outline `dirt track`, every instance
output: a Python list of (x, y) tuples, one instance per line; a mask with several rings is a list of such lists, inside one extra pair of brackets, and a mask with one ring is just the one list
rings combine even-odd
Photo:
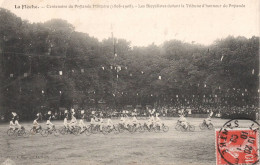
[[(70, 135), (55, 137), (51, 135), (45, 138), (40, 135), (31, 136), (28, 138), (14, 138), (10, 137), (5, 133), (9, 126), (5, 124), (0, 125), (0, 142), (1, 146), (0, 155), (0, 164), (8, 158), (12, 160), (18, 165), (27, 165), (31, 164), (36, 165), (44, 164), (52, 165), (61, 164), (66, 165), (77, 164), (81, 165), (91, 164), (95, 165), (104, 164), (116, 164), (120, 165), (124, 164), (133, 165), (146, 165), (156, 164), (163, 165), (196, 164), (215, 165), (215, 134), (214, 130), (208, 131), (210, 130), (201, 131), (198, 126), (202, 119), (188, 118), (189, 122), (197, 127), (196, 128), (195, 132), (180, 132), (175, 130), (174, 128), (177, 118), (173, 118), (170, 120), (163, 120), (170, 128), (168, 133), (158, 133), (150, 132), (130, 134), (131, 133), (113, 134), (106, 135), (98, 134), (89, 136), (83, 135), (78, 136)], [(227, 120), (213, 119), (212, 123), (214, 124), (216, 128), (220, 128)], [(27, 130), (31, 127), (31, 123), (22, 123)], [(62, 122), (54, 122), (58, 127), (61, 126)]]

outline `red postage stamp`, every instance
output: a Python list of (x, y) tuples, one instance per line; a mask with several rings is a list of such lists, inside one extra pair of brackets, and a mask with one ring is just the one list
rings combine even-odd
[(245, 164), (249, 165), (253, 164), (257, 164), (259, 160), (259, 148), (258, 129), (246, 128), (224, 127), (219, 130), (216, 130), (216, 164), (219, 165), (227, 165), (233, 164), (240, 165)]

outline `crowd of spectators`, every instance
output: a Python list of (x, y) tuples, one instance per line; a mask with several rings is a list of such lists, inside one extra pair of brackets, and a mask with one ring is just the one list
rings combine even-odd
[[(248, 118), (255, 119), (259, 114), (259, 108), (253, 105), (240, 107), (236, 106), (212, 106), (208, 105), (192, 106), (170, 106), (158, 106), (154, 107), (150, 106), (147, 106), (135, 108), (135, 107), (116, 109), (108, 107), (96, 108), (92, 107), (88, 108), (79, 108), (75, 109), (76, 117), (78, 117), (81, 115), (81, 111), (84, 110), (86, 120), (90, 120), (92, 115), (96, 115), (100, 117), (107, 118), (108, 116), (115, 117), (119, 117), (123, 114), (127, 114), (130, 116), (135, 115), (138, 117), (147, 117), (151, 114), (159, 113), (160, 117), (178, 117), (182, 114), (192, 117), (194, 114), (210, 114), (212, 111), (213, 117), (230, 119), (235, 118)], [(66, 107), (57, 111), (52, 111), (54, 119), (60, 120), (64, 120), (64, 114)], [(42, 120), (44, 120), (45, 112), (40, 112)], [(69, 109), (66, 110), (70, 111)]]
[[(109, 116), (114, 117), (120, 117), (122, 113), (123, 114), (128, 114), (129, 116), (136, 115), (139, 117), (148, 117), (151, 113), (156, 114), (154, 113), (158, 113), (163, 117), (179, 117), (181, 113), (187, 116), (191, 116), (194, 114), (209, 114), (213, 111), (213, 117), (224, 118), (255, 118), (256, 114), (258, 116), (259, 108), (253, 105), (251, 106), (245, 106), (241, 107), (233, 106), (216, 106), (202, 105), (200, 106), (177, 106), (179, 107), (169, 106), (148, 107), (136, 108), (129, 108), (115, 109), (107, 107), (105, 108), (92, 108), (84, 109), (84, 112), (88, 120), (90, 116), (94, 114), (99, 116), (105, 118)], [(55, 114), (57, 115), (57, 119), (62, 119), (63, 117), (63, 112), (58, 113), (60, 114)], [(76, 110), (76, 114), (80, 116), (80, 113), (83, 108)]]

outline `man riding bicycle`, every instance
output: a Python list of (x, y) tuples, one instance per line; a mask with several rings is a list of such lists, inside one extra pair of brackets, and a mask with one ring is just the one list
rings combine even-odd
[(103, 129), (104, 121), (101, 115), (99, 119), (100, 130), (102, 131)]
[(204, 119), (204, 121), (207, 126), (208, 127), (211, 123), (211, 116), (209, 114), (208, 118)]
[(69, 129), (72, 130), (74, 129), (77, 123), (77, 118), (76, 120), (74, 109), (72, 109), (71, 116), (71, 120), (69, 124)]
[(85, 122), (83, 121), (85, 117), (84, 112), (84, 110), (81, 110), (81, 114), (79, 124), (80, 129), (81, 127), (81, 132), (79, 133), (81, 133), (85, 130), (83, 129), (87, 126), (83, 123)]
[(103, 119), (100, 114), (98, 115), (99, 117), (94, 116), (96, 117), (94, 118), (95, 120), (95, 125), (99, 127), (102, 132), (104, 122)]
[(96, 116), (94, 115), (92, 115), (90, 123), (93, 128), (96, 124)]
[(121, 116), (119, 124), (120, 124), (125, 127), (126, 122), (126, 118), (125, 118), (124, 114), (121, 114)]
[(107, 125), (109, 129), (113, 128), (114, 124), (113, 126), (113, 123), (111, 119), (111, 115), (108, 116)]
[(51, 120), (53, 116), (52, 117), (51, 111), (48, 111), (46, 124), (47, 126), (47, 128), (48, 130), (53, 129), (54, 125), (54, 124), (51, 123)]
[(132, 126), (136, 127), (138, 123), (138, 121), (135, 114), (134, 116), (133, 114), (132, 122)]
[(180, 122), (181, 126), (183, 126), (186, 130), (188, 126), (188, 124), (187, 119), (185, 118), (183, 114), (182, 114), (179, 119), (178, 121)]
[(19, 121), (19, 116), (14, 112), (12, 112), (12, 120), (10, 122), (10, 128), (14, 130), (18, 130), (17, 129), (19, 130), (23, 127), (19, 124), (18, 119)]
[(158, 125), (161, 130), (162, 124), (161, 119), (159, 117), (159, 113), (156, 113), (155, 124), (157, 127)]
[(36, 116), (38, 117), (33, 121), (33, 129), (37, 131), (38, 130), (42, 127), (38, 124), (38, 122), (40, 114), (38, 112)]
[(65, 116), (64, 119), (64, 123), (63, 124), (66, 129), (67, 129), (69, 124), (68, 123), (68, 111), (66, 109), (64, 115)]
[(155, 116), (151, 115), (147, 122), (147, 124), (149, 128), (153, 127), (155, 123), (154, 118), (154, 117)]

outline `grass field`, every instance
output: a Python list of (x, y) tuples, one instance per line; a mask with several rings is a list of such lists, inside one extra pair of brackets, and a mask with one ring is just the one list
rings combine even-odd
[[(112, 164), (120, 165), (124, 164), (131, 165), (149, 165), (154, 164), (162, 165), (201, 164), (206, 165), (215, 164), (215, 134), (214, 130), (199, 130), (199, 124), (204, 119), (198, 118), (187, 118), (190, 123), (196, 126), (195, 132), (179, 132), (174, 129), (177, 119), (177, 118), (162, 121), (171, 128), (167, 133), (162, 133), (148, 132), (131, 134), (129, 133), (123, 133), (116, 135), (112, 133), (107, 135), (99, 134), (88, 136), (84, 134), (79, 136), (67, 135), (56, 137), (50, 134), (47, 138), (40, 135), (31, 136), (28, 138), (16, 138), (10, 137), (5, 133), (9, 126), (5, 124), (0, 125), (0, 164), (9, 158), (14, 161), (17, 165), (38, 165), (42, 164), (47, 165), (54, 165), (59, 164), (68, 165), (75, 164), (80, 165), (91, 164), (95, 165)], [(227, 120), (217, 119), (213, 119), (212, 122), (216, 128), (220, 128)], [(27, 129), (31, 128), (31, 123), (21, 123)], [(53, 123), (59, 128), (62, 124), (61, 121)]]

